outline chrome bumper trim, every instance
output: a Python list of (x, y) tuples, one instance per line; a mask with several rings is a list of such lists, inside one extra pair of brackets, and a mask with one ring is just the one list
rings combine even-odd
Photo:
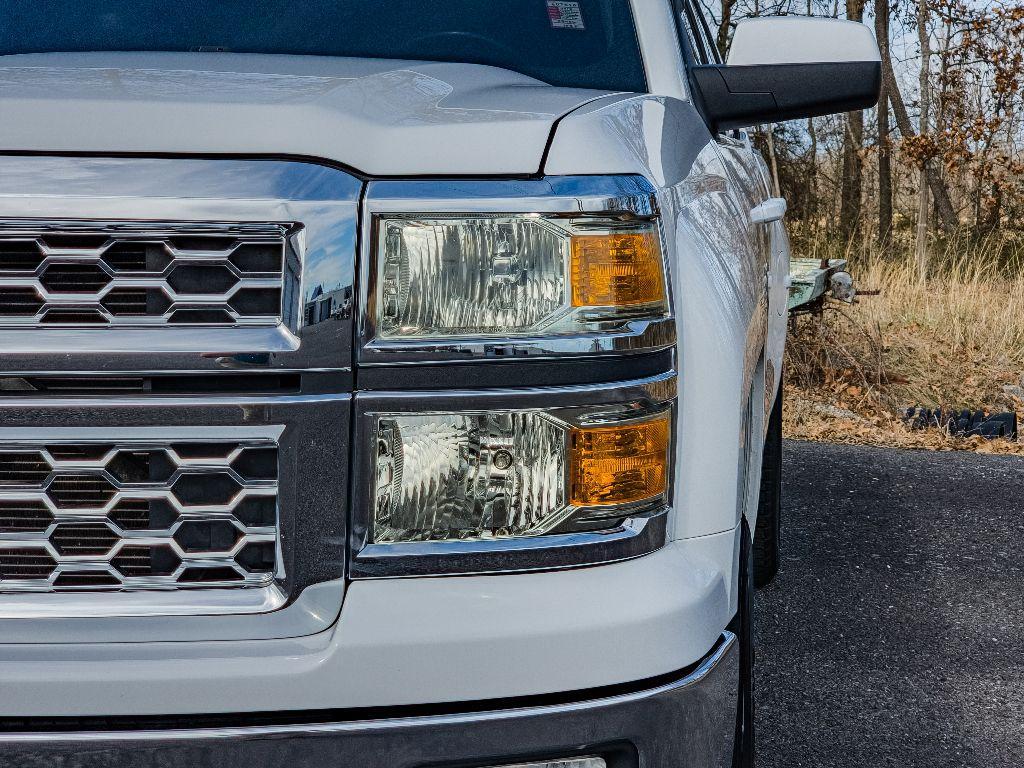
[(430, 763), (445, 762), (487, 765), (497, 760), (508, 764), (525, 757), (557, 757), (572, 754), (618, 754), (617, 766), (703, 766), (723, 768), (731, 765), (735, 720), (738, 665), (737, 638), (726, 630), (714, 650), (684, 677), (647, 689), (574, 702), (483, 711), (374, 719), (292, 724), (125, 731), (11, 732), (0, 734), (0, 751), (14, 763), (56, 767), (75, 754), (78, 765), (143, 768), (147, 766), (242, 765), (253, 768), (287, 765), (291, 768), (320, 768), (329, 757), (334, 765), (359, 765), (368, 768), (407, 768)]

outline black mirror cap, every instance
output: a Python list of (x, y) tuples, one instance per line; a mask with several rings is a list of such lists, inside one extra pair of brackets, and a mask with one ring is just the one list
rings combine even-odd
[(877, 61), (794, 64), (775, 64), (740, 66), (714, 65), (693, 67), (691, 82), (706, 120), (718, 132), (755, 125), (865, 109), (877, 104), (881, 87), (881, 64)]

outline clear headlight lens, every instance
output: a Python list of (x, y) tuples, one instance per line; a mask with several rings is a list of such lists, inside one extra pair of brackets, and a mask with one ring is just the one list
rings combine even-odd
[(593, 330), (596, 322), (644, 316), (659, 317), (667, 312), (663, 258), (655, 222), (548, 218), (533, 214), (460, 217), (379, 217), (378, 222), (376, 321), (378, 338), (395, 340), (479, 336), (509, 337), (577, 333)]
[(538, 535), (570, 529), (577, 520), (593, 526), (593, 516), (614, 518), (615, 509), (663, 499), (667, 495), (670, 453), (670, 413), (665, 411), (600, 426), (577, 426), (541, 410), (378, 415), (374, 518), (370, 538), (373, 543), (486, 539)]

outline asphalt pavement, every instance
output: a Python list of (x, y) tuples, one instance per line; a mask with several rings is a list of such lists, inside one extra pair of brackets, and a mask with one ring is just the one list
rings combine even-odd
[(759, 768), (921, 766), (929, 768), (1019, 768), (1024, 765), (1024, 458), (910, 451), (787, 441), (784, 447), (784, 523), (782, 572), (774, 584), (757, 595), (755, 627), (757, 641), (756, 726)]

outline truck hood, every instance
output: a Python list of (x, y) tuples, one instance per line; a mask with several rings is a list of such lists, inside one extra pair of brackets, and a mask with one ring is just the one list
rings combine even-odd
[(498, 68), (469, 64), (277, 55), (127, 52), (123, 53), (61, 53), (0, 56), (0, 151), (308, 156), (338, 162), (369, 175), (537, 174), (553, 125), (563, 115), (609, 92), (553, 87), (520, 74)]

